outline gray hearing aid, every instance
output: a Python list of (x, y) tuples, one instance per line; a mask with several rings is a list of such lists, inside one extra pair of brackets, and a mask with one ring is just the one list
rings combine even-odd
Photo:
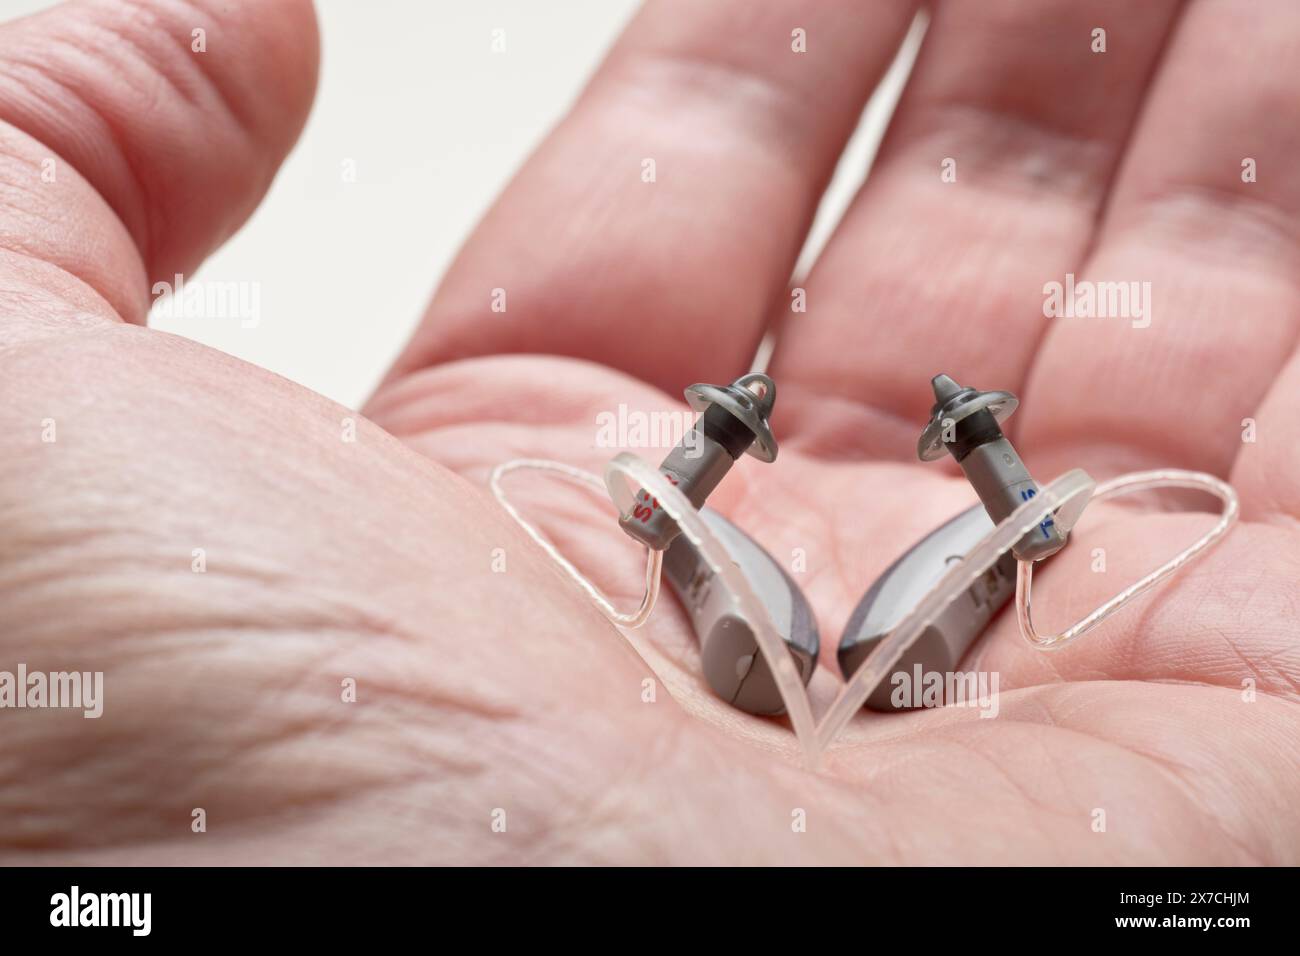
[[(859, 668), (880, 641), (890, 633), (949, 569), (983, 538), (994, 526), (980, 505), (973, 506), (937, 528), (896, 560), (870, 587), (849, 618), (836, 654), (846, 680)], [(893, 672), (874, 689), (865, 704), (872, 710), (912, 709), (910, 701), (897, 707), (891, 700), (894, 676), (901, 673), (914, 680), (917, 665), (923, 673), (952, 673), (971, 645), (1015, 592), (1015, 558), (1008, 552), (930, 624), (899, 661)]]
[[(814, 671), (820, 638), (801, 590), (768, 553), (740, 529), (703, 504), (743, 452), (769, 463), (775, 460), (778, 448), (769, 423), (777, 386), (767, 375), (747, 374), (728, 386), (697, 384), (685, 389), (686, 400), (700, 415), (692, 429), (664, 460), (659, 470), (687, 497), (750, 583), (792, 655), (805, 685)], [(620, 524), (625, 532), (655, 550), (664, 550), (663, 574), (687, 612), (700, 645), (704, 675), (714, 693), (738, 708), (754, 714), (777, 715), (785, 709), (773, 676), (753, 637), (757, 623), (747, 619), (737, 595), (708, 565), (691, 542), (644, 488)]]
[[(783, 714), (784, 704), (768, 664), (754, 638), (755, 623), (746, 618), (737, 595), (710, 568), (687, 537), (678, 537), (666, 552), (663, 567), (665, 578), (687, 611), (700, 644), (704, 676), (714, 693), (739, 709), (762, 716)], [(819, 651), (819, 634), (808, 603), (800, 588), (769, 553), (728, 520), (710, 508), (699, 513), (746, 578), (790, 652), (805, 685), (813, 675)]]
[[(982, 502), (952, 519), (913, 546), (876, 580), (856, 607), (843, 634), (837, 655), (844, 677), (850, 677), (877, 645), (942, 577), (951, 563), (962, 558), (998, 523), (1040, 490), (999, 425), (1019, 407), (1016, 395), (1005, 391), (983, 392), (960, 385), (942, 373), (931, 380), (935, 403), (917, 444), (917, 456), (924, 461), (939, 459), (947, 450), (958, 463)], [(1067, 538), (1050, 516), (1018, 542), (932, 623), (869, 697), (866, 705), (873, 710), (911, 709), (907, 703), (896, 707), (891, 700), (894, 677), (902, 672), (913, 677), (918, 664), (923, 672), (949, 673), (1015, 591), (1016, 560), (1038, 561), (1060, 551)]]

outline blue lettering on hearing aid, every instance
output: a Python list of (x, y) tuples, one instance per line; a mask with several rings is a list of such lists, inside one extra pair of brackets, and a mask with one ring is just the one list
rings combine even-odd
[[(1050, 538), (1050, 529), (1054, 524), (1053, 520), (1049, 515), (1039, 526), (1039, 527), (1045, 538)], [(1033, 498), (1036, 494), (1036, 489), (1032, 488), (1022, 489), (1021, 494), (1022, 500), (1027, 501)]]

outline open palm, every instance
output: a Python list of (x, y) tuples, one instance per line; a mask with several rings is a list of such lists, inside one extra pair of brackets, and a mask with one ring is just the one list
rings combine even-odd
[[(791, 313), (786, 281), (841, 148), (915, 11), (909, 2), (652, 2), (633, 23), (580, 101), (509, 187), (446, 276), (422, 326), (352, 434), (349, 412), (269, 374), (183, 340), (142, 329), (150, 280), (193, 268), (253, 207), (309, 105), (316, 60), (310, 6), (243, 2), (210, 9), (241, 55), (201, 63), (189, 55), (189, 16), (159, 2), (149, 31), (100, 4), (62, 10), (0, 29), (0, 141), (8, 200), (4, 212), (0, 514), (0, 660), (46, 669), (104, 670), (109, 698), (98, 722), (49, 711), (6, 712), (0, 843), (10, 857), (164, 861), (1299, 862), (1300, 612), (1299, 244), (1300, 185), (1282, 172), (1300, 147), (1300, 130), (1276, 120), (1300, 109), (1300, 12), (1284, 1), (938, 3), (911, 82), (870, 178), (803, 287), (808, 311)], [(1194, 467), (1230, 478), (1242, 496), (1243, 522), (1210, 555), (1078, 644), (1050, 656), (1028, 648), (1004, 613), (962, 664), (1001, 675), (999, 716), (958, 709), (857, 717), (813, 775), (798, 767), (789, 726), (730, 710), (703, 687), (691, 629), (670, 598), (641, 631), (622, 635), (563, 580), (485, 493), (487, 471), (510, 457), (550, 457), (598, 470), (615, 450), (596, 446), (597, 415), (616, 410), (678, 410), (683, 385), (735, 378), (775, 320), (778, 462), (742, 461), (711, 501), (785, 563), (795, 554), (823, 634), (823, 664), (809, 690), (819, 712), (839, 687), (833, 646), (863, 588), (918, 537), (974, 500), (953, 470), (913, 460), (934, 372), (1022, 395), (1015, 440), (1040, 481), (1077, 466), (1098, 477), (1143, 467)], [(1201, 534), (1206, 514), (1096, 506), (1038, 581), (1046, 627), (1073, 620)], [(521, 507), (606, 588), (634, 601), (640, 555), (598, 498), (542, 475), (510, 478)], [(1151, 282), (1153, 320), (1043, 318), (1043, 285), (1066, 278)], [(67, 41), (105, 30), (140, 31), (111, 71)], [(51, 154), (71, 168), (53, 184), (34, 174)], [(142, 86), (155, 94), (152, 114), (125, 108)], [(40, 441), (44, 420), (58, 423), (58, 442)]]

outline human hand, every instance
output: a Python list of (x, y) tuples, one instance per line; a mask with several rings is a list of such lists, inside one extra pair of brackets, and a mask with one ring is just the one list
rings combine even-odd
[[(308, 4), (238, 2), (204, 7), (232, 53), (193, 58), (187, 8), (154, 3), (155, 20), (84, 4), (0, 28), (0, 173), (4, 178), (0, 435), (0, 669), (105, 671), (105, 715), (7, 711), (0, 839), (6, 859), (94, 862), (1295, 862), (1300, 858), (1296, 606), (1300, 575), (1296, 221), (1300, 187), (1283, 175), (1300, 133), (1274, 120), (1299, 104), (1300, 13), (1281, 2), (1092, 2), (942, 4), (870, 179), (807, 280), (807, 313), (789, 313), (787, 279), (823, 185), (912, 15), (911, 3), (653, 3), (632, 23), (583, 98), (512, 183), (451, 268), (411, 344), (346, 442), (350, 412), (275, 376), (179, 338), (142, 329), (152, 279), (192, 270), (251, 210), (303, 121), (315, 77), (315, 29)], [(933, 373), (1022, 395), (1013, 437), (1040, 481), (1077, 466), (1099, 477), (1138, 467), (1192, 467), (1229, 477), (1242, 495), (1243, 521), (1217, 549), (1077, 645), (1049, 656), (1027, 648), (1004, 613), (961, 666), (1000, 674), (999, 716), (954, 708), (855, 719), (813, 775), (798, 768), (788, 726), (732, 711), (704, 688), (686, 618), (667, 597), (645, 629), (623, 636), (561, 579), (485, 494), (486, 472), (506, 458), (540, 455), (598, 469), (614, 450), (594, 447), (597, 414), (618, 409), (679, 411), (682, 386), (739, 375), (772, 317), (783, 316), (776, 355), (778, 463), (741, 462), (711, 501), (776, 555), (807, 554), (803, 585), (822, 626), (824, 664), (809, 689), (818, 710), (835, 694), (838, 631), (867, 584), (917, 538), (973, 500), (956, 471), (913, 461)], [(1200, 534), (1207, 516), (1096, 506), (1037, 581), (1045, 626), (1075, 618)], [(631, 600), (641, 555), (599, 502), (541, 476), (511, 490), (573, 561)], [(1153, 321), (1043, 319), (1042, 285), (1065, 277), (1151, 281)], [(1109, 26), (1107, 53), (1090, 50), (1095, 26)], [(792, 28), (807, 30), (808, 53), (789, 49)], [(1243, 158), (1258, 161), (1259, 182), (1241, 182)], [(1106, 549), (1107, 573), (1089, 573), (1094, 548)], [(206, 810), (207, 833), (191, 832), (193, 808)], [(943, 159), (956, 158), (957, 182), (941, 181)]]

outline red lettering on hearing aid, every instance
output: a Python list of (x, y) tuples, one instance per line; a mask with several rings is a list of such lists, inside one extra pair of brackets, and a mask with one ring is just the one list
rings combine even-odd
[[(651, 497), (646, 490), (642, 489), (638, 494), (637, 499), (642, 503), (633, 508), (631, 515), (633, 519), (646, 523), (660, 507), (656, 498)], [(666, 472), (660, 472), (667, 481), (674, 486), (678, 485), (678, 478)]]

